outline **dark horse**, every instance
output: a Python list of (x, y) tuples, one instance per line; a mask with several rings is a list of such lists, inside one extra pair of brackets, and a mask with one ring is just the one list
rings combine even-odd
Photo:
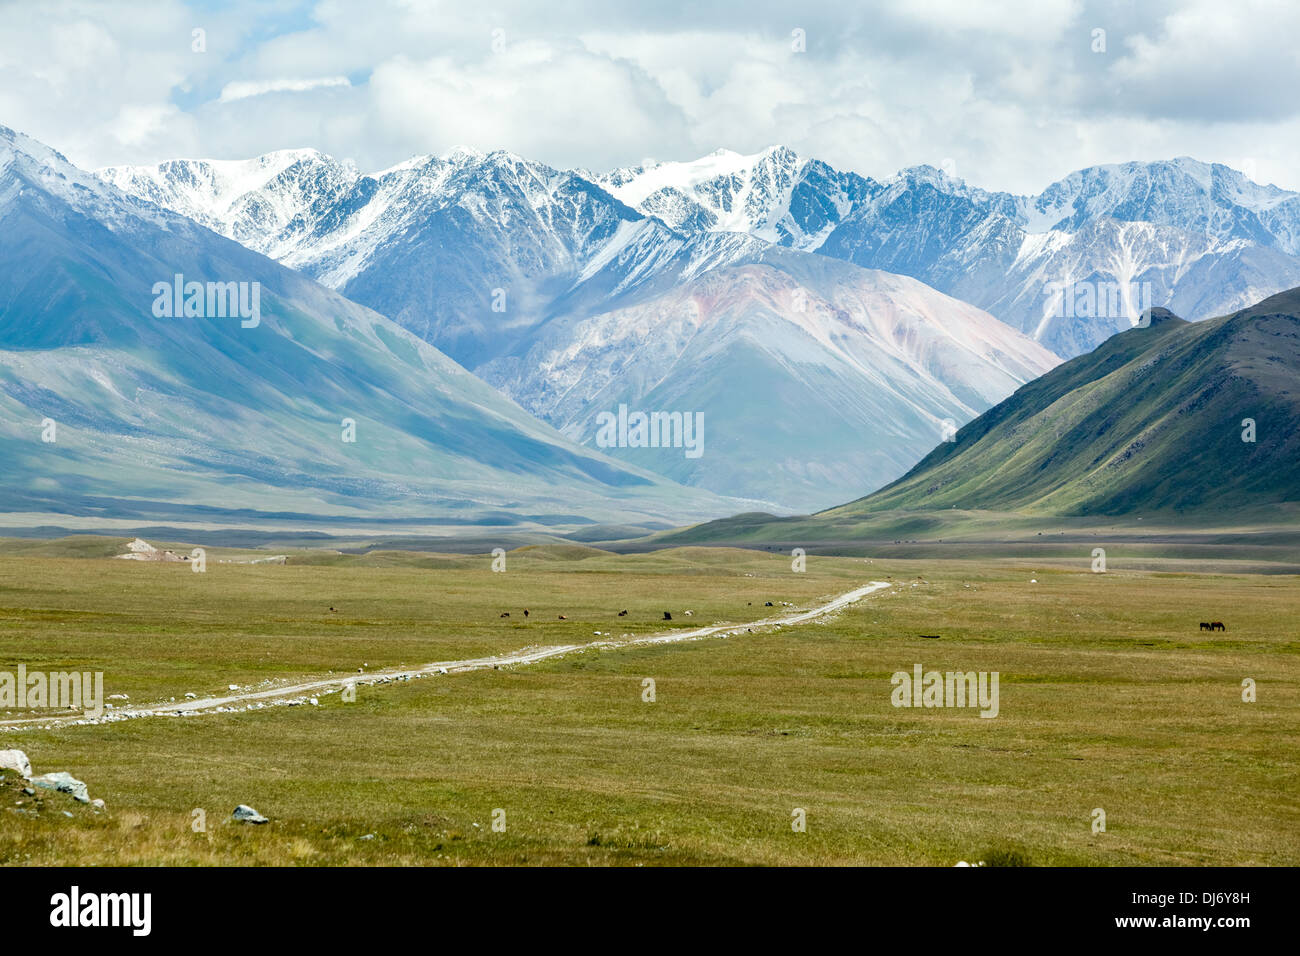
[(1210, 623), (1210, 629), (1213, 631), (1226, 631), (1226, 627), (1224, 623), (1220, 621), (1215, 621)]

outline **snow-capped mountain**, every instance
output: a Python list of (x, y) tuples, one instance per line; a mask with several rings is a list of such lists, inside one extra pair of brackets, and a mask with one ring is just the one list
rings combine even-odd
[(127, 191), (180, 212), (310, 275), (394, 318), (471, 368), (490, 360), (553, 316), (582, 305), (592, 312), (615, 309), (618, 297), (643, 285), (655, 293), (713, 268), (755, 261), (763, 246), (723, 237), (746, 237), (910, 276), (981, 307), (1068, 358), (1131, 325), (1144, 305), (1163, 305), (1194, 319), (1234, 310), (1300, 281), (1300, 194), (1252, 182), (1234, 169), (1187, 159), (1093, 167), (1073, 173), (1033, 197), (981, 190), (930, 166), (911, 167), (882, 182), (838, 170), (779, 145), (749, 156), (721, 149), (696, 161), (655, 163), (599, 174), (560, 171), (510, 155), (459, 148), (442, 157), (420, 157), (370, 177), (312, 150), (286, 151), (242, 162), (185, 161), (103, 170), (100, 175)]
[[(789, 510), (836, 502), (901, 474), (938, 440), (943, 419), (963, 423), (1054, 363), (1056, 358), (980, 311), (910, 283), (905, 294), (876, 275), (808, 253), (865, 194), (866, 181), (811, 162), (792, 170), (793, 152), (777, 150), (749, 159), (721, 152), (687, 170), (620, 171), (628, 199), (670, 199), (654, 183), (670, 179), (692, 187), (693, 212), (661, 218), (633, 208), (597, 181), (498, 151), (485, 154), (462, 148), (441, 157), (420, 157), (369, 177), (317, 153), (297, 150), (240, 162), (174, 161), (150, 169), (105, 169), (100, 176), (132, 193), (214, 225), (398, 321), (549, 422), (590, 443), (587, 425), (611, 395), (635, 409), (668, 395), (709, 419), (709, 454), (686, 463), (615, 448), (609, 452), (689, 483)], [(874, 321), (872, 309), (907, 332), (912, 353), (887, 336), (863, 332)], [(702, 309), (690, 334), (673, 317), (718, 294), (732, 307)], [(962, 341), (978, 325), (992, 331), (989, 348), (971, 348)], [(808, 427), (809, 410), (825, 408), (830, 416), (816, 428)], [(813, 306), (807, 315), (789, 312), (794, 295)], [(804, 248), (783, 250), (770, 237)], [(724, 377), (731, 392), (718, 405)], [(709, 228), (689, 228), (692, 216)], [(634, 180), (645, 195), (627, 192)]]
[(115, 167), (99, 171), (100, 177), (123, 191), (170, 209), (269, 257), (280, 260), (292, 255), (311, 233), (319, 230), (319, 217), (335, 207), (360, 178), (352, 163), (339, 163), (313, 149), (281, 150), (246, 161), (176, 160), (153, 167)]
[(739, 234), (686, 237), (626, 206), (582, 177), (500, 151), (484, 154), (462, 146), (441, 157), (422, 156), (373, 175), (360, 175), (352, 165), (310, 150), (285, 151), (245, 161), (176, 160), (153, 167), (115, 167), (99, 171), (102, 178), (131, 194), (178, 212), (310, 276), (398, 322), (471, 369), (494, 356), (550, 316), (556, 301), (600, 303), (654, 281), (680, 282), (710, 268), (755, 255), (766, 245)]
[[(979, 190), (931, 166), (912, 167), (883, 182), (838, 171), (779, 146), (748, 156), (722, 151), (694, 162), (657, 164), (624, 169), (593, 178), (623, 201), (684, 231), (737, 230), (783, 245), (910, 276), (985, 309), (1067, 357), (1087, 351), (1118, 330), (1130, 327), (1145, 305), (1165, 306), (1191, 318), (1204, 318), (1241, 308), (1267, 295), (1300, 284), (1300, 194), (1257, 184), (1233, 169), (1188, 159), (1094, 167), (1074, 173), (1033, 197)], [(1062, 308), (1064, 288), (1073, 306), (1076, 287), (1093, 304)], [(1115, 299), (1133, 299), (1135, 308), (1115, 309)]]
[(702, 231), (744, 232), (777, 244), (808, 251), (816, 250), (844, 217), (870, 196), (878, 185), (854, 173), (842, 173), (817, 160), (805, 160), (786, 147), (776, 146), (748, 157), (723, 148), (694, 162), (670, 162), (617, 169), (594, 180), (623, 202), (660, 219), (673, 228), (690, 233)]
[(380, 315), (189, 220), (112, 188), (26, 136), (0, 126), (0, 509), (8, 513), (89, 521), (112, 519), (306, 526), (329, 523), (371, 528), (398, 521), (409, 529), (472, 525), (531, 527), (599, 521), (667, 521), (734, 511), (736, 506), (571, 443), (430, 346)]
[(599, 445), (601, 419), (620, 410), (697, 414), (704, 433), (698, 458), (677, 447), (617, 447), (610, 453), (688, 484), (808, 511), (830, 506), (856, 488), (881, 486), (899, 475), (954, 429), (1059, 362), (1058, 357), (973, 306), (952, 299), (912, 279), (773, 247), (756, 263), (715, 269), (660, 296), (605, 313), (567, 316), (548, 324), (517, 354), (495, 360), (481, 369), (483, 376), (579, 441)]

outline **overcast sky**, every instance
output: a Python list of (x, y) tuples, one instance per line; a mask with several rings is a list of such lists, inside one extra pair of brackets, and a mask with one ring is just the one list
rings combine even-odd
[(373, 172), (420, 153), (442, 153), (456, 144), (505, 149), (557, 166), (603, 170), (648, 159), (690, 159), (722, 146), (748, 153), (776, 143), (879, 179), (909, 165), (951, 163), (956, 175), (985, 188), (1035, 192), (1074, 169), (1093, 164), (1188, 155), (1245, 169), (1261, 181), (1300, 189), (1300, 4), (1290, 0), (1145, 0), (1141, 3), (1079, 0), (888, 0), (832, 3), (696, 0), (501, 2), (490, 0), (258, 0), (254, 2), (0, 0), (0, 122), (34, 136), (86, 167), (184, 157), (241, 158), (281, 148), (312, 146)]

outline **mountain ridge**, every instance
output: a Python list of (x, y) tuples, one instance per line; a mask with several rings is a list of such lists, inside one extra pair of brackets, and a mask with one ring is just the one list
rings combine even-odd
[[(100, 518), (202, 515), (213, 521), (382, 521), (405, 516), (427, 523), (514, 525), (674, 519), (686, 512), (724, 512), (731, 504), (574, 445), (428, 345), (384, 317), (181, 216), (121, 193), (32, 139), (0, 126), (0, 390), (0, 439), (5, 465), (4, 509), (12, 514), (68, 513)], [(162, 317), (157, 308), (157, 285), (169, 286), (177, 273), (189, 279), (256, 285), (261, 308), (255, 324), (233, 317)], [(44, 420), (56, 426), (43, 441)], [(345, 438), (351, 420), (356, 441)]]
[(896, 510), (971, 509), (1071, 516), (1173, 513), (1231, 512), (1300, 501), (1300, 303), (1300, 288), (1274, 295), (1246, 309), (1199, 323), (1187, 323), (1163, 309), (1148, 326), (1120, 333), (1089, 354), (1075, 358), (1016, 391), (1012, 396), (957, 432), (954, 442), (937, 448), (900, 479), (866, 497), (831, 510), (828, 517)]
[[(233, 203), (223, 179), (202, 163), (103, 174), (142, 197), (183, 210), (191, 208), (190, 187), (199, 182), (205, 210), (234, 209), (234, 218), (218, 223), (228, 235), (257, 234), (259, 247), (395, 320), (571, 436), (591, 440), (590, 417), (622, 404), (652, 412), (670, 391), (674, 410), (707, 413), (712, 439), (706, 461), (688, 466), (628, 449), (605, 449), (608, 454), (725, 495), (760, 500), (784, 510), (814, 501), (827, 505), (900, 473), (924, 451), (941, 420), (965, 421), (1025, 379), (1055, 364), (1056, 357), (979, 311), (941, 295), (903, 288), (882, 274), (775, 244), (743, 231), (705, 230), (687, 234), (633, 208), (588, 179), (507, 153), (460, 150), (435, 159), (417, 158), (369, 178), (338, 166), (322, 171), (318, 153), (289, 153), (230, 168), (229, 181), (248, 180), (250, 167), (263, 184)], [(894, 346), (847, 323), (838, 331), (878, 350), (880, 362), (903, 362), (903, 380), (914, 386), (922, 405), (895, 398), (909, 424), (906, 428), (865, 410), (893, 386), (880, 381), (865, 353), (846, 363), (837, 344), (809, 342), (802, 305), (786, 295), (775, 315), (770, 297), (753, 315), (730, 314), (727, 338), (695, 340), (705, 357), (671, 334), (663, 341), (677, 368), (670, 386), (656, 369), (664, 359), (649, 341), (633, 343), (609, 323), (620, 317), (666, 330), (665, 318), (683, 306), (681, 292), (714, 273), (758, 264), (804, 279), (806, 301), (828, 301), (816, 283), (830, 280), (896, 315), (887, 288), (909, 300), (917, 357), (886, 356)], [(775, 426), (767, 430), (707, 380), (681, 370), (708, 361), (739, 390), (747, 386), (736, 359), (715, 354), (730, 347), (762, 365), (774, 391), (820, 407), (824, 400), (794, 379), (820, 378), (828, 389), (861, 412), (822, 434), (824, 445), (789, 456), (790, 442), (774, 438), (800, 419), (798, 407), (774, 407), (754, 395)], [(602, 394), (591, 383), (574, 388), (581, 369), (596, 370), (618, 360), (613, 406), (559, 409), (557, 403), (582, 393), (594, 401)], [(855, 480), (852, 469), (830, 464), (843, 446), (878, 448), (883, 454)], [(797, 363), (778, 356), (752, 336), (759, 324), (799, 354)], [(597, 325), (601, 342), (620, 341), (621, 355), (591, 346)], [(782, 462), (775, 484), (760, 462), (769, 456)], [(733, 164), (737, 155), (719, 151), (713, 161)], [(773, 174), (791, 153), (771, 155)], [(870, 401), (853, 398), (857, 389), (876, 393)]]
[[(572, 176), (601, 189), (605, 215), (628, 222), (635, 215), (660, 224), (666, 232), (641, 237), (642, 258), (625, 257), (614, 287), (623, 287), (633, 275), (644, 279), (665, 270), (689, 279), (693, 273), (664, 251), (667, 243), (691, 261), (691, 238), (735, 232), (764, 242), (914, 277), (954, 297), (977, 305), (1066, 358), (1088, 351), (1117, 331), (1130, 327), (1144, 307), (1166, 305), (1195, 319), (1223, 314), (1300, 283), (1300, 193), (1260, 184), (1228, 166), (1182, 157), (1087, 167), (1064, 176), (1033, 196), (983, 190), (930, 165), (907, 167), (882, 180), (839, 169), (778, 144), (747, 156), (721, 147), (696, 161), (646, 163), (593, 174), (590, 170), (552, 170), (505, 151), (449, 150), (442, 158), (419, 157), (364, 177), (347, 164), (310, 151), (312, 164), (328, 160), (344, 172), (317, 173), (327, 192), (350, 214), (372, 205), (394, 182), (434, 162), (467, 168), (495, 156), (497, 164), (548, 178)], [(557, 270), (567, 258), (584, 254), (582, 238), (546, 234), (541, 228), (527, 244), (477, 250), (477, 259), (523, 261), (527, 275), (509, 275), (510, 269), (479, 276), (466, 263), (459, 270), (474, 279), (449, 295), (477, 331), (463, 348), (436, 331), (448, 319), (422, 326), (419, 314), (441, 306), (430, 305), (428, 295), (395, 296), (362, 280), (354, 289), (348, 285), (363, 270), (375, 248), (391, 241), (382, 237), (369, 246), (345, 228), (346, 255), (334, 245), (312, 247), (310, 234), (286, 233), (281, 245), (262, 249), (412, 327), (470, 367), (491, 359), (490, 351), (471, 347), (489, 339), (485, 291), (514, 284), (523, 296), (546, 299), (557, 291), (523, 280)], [(1062, 315), (1053, 290), (1061, 285), (1130, 291), (1129, 298), (1142, 300), (1122, 306)], [(183, 197), (159, 196), (147, 167), (109, 167), (99, 173), (138, 195), (183, 208)], [(733, 245), (706, 267), (725, 266), (752, 259), (762, 250)], [(228, 234), (253, 233), (257, 242), (261, 230), (213, 219)], [(614, 230), (588, 234), (593, 242), (606, 242)], [(393, 225), (396, 235), (409, 228), (414, 216)], [(602, 309), (602, 297), (589, 294), (589, 309)], [(328, 192), (346, 179), (350, 194)], [(254, 202), (248, 216), (271, 216)], [(569, 277), (580, 288), (580, 268)], [(318, 227), (335, 221), (321, 214)]]

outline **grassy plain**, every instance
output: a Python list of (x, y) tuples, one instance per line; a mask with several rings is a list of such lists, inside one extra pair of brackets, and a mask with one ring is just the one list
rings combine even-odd
[[(25, 749), (37, 772), (69, 770), (108, 803), (103, 813), (47, 796), (38, 812), (9, 775), (0, 791), (0, 862), (7, 864), (952, 864), (959, 860), (1070, 864), (1300, 864), (1300, 583), (1294, 575), (1132, 570), (1116, 552), (1105, 575), (1074, 563), (809, 557), (806, 574), (792, 574), (789, 555), (697, 547), (621, 557), (581, 547), (542, 547), (508, 553), (506, 574), (491, 573), (489, 556), (292, 554), (288, 566), (222, 564), (213, 550), (204, 576), (180, 566), (106, 560), (91, 539), (0, 548), (0, 668), (104, 670), (107, 693), (130, 693), (133, 704), (276, 679), (436, 661), (545, 644), (765, 617), (767, 600), (806, 607), (875, 579), (894, 586), (817, 622), (720, 639), (591, 651), (541, 663), (359, 689), (355, 704), (322, 696), (321, 706), (0, 732), (0, 746)], [(1000, 672), (1000, 715), (983, 720), (974, 709), (903, 709), (890, 705), (892, 672), (924, 668)], [(249, 803), (273, 820), (260, 828), (226, 822), (236, 803)], [(1257, 681), (1257, 702), (1242, 702), (1242, 679)], [(1093, 833), (1093, 809), (1106, 811), (1106, 832)], [(1223, 634), (1198, 631), (1211, 618), (1228, 623)], [(206, 811), (206, 832), (193, 832), (193, 809)], [(796, 808), (806, 812), (806, 833), (791, 829)], [(655, 680), (655, 702), (643, 701), (643, 679)], [(494, 810), (504, 811), (505, 832), (493, 831)]]

